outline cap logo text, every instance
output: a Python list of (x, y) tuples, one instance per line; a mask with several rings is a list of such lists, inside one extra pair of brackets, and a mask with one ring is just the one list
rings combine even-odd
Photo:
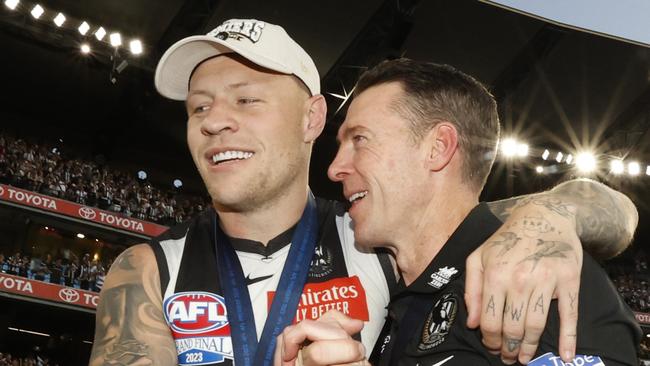
[(233, 38), (239, 40), (243, 38), (247, 38), (254, 43), (258, 42), (261, 36), (265, 23), (257, 20), (230, 20), (225, 22), (210, 32), (208, 35), (222, 39)]

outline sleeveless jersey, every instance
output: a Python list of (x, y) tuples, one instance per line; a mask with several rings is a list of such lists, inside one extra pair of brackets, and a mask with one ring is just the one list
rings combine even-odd
[[(176, 345), (179, 365), (233, 365), (233, 351), (226, 306), (220, 284), (215, 252), (213, 211), (209, 210), (192, 220), (174, 227), (149, 243), (154, 251), (160, 273), (164, 315)], [(317, 199), (319, 234), (307, 280), (293, 322), (305, 319), (314, 320), (330, 309), (336, 309), (352, 317), (366, 321), (360, 336), (367, 351), (371, 351), (385, 320), (387, 305), (389, 301), (389, 286), (395, 283), (394, 273), (388, 257), (355, 247), (350, 218), (341, 203)], [(272, 240), (265, 246), (256, 242), (234, 238), (230, 240), (239, 258), (246, 280), (255, 318), (256, 331), (259, 340), (289, 249), (294, 227)]]

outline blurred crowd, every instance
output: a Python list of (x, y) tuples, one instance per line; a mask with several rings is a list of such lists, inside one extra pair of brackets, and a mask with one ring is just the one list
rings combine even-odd
[(608, 272), (619, 293), (632, 310), (640, 312), (646, 312), (650, 313), (650, 273), (648, 270), (648, 262), (644, 255), (634, 259), (633, 265), (610, 267)]
[(625, 275), (612, 279), (616, 286), (619, 292), (630, 307), (631, 308), (636, 311), (650, 313), (650, 288), (646, 279), (640, 280), (636, 279), (634, 275)]
[(84, 254), (81, 259), (77, 256), (71, 253), (70, 258), (54, 258), (48, 253), (45, 258), (35, 257), (31, 257), (18, 252), (10, 256), (6, 256), (0, 252), (0, 271), (4, 273), (41, 281), (98, 292), (100, 291), (103, 285), (105, 276), (113, 261), (113, 257), (105, 262), (101, 261), (97, 258), (91, 258), (89, 253)]
[(640, 362), (640, 366), (650, 366), (650, 338), (646, 336), (642, 339), (639, 350)]
[(47, 366), (51, 365), (54, 366), (58, 366), (58, 363), (50, 363), (48, 358), (44, 357), (37, 356), (33, 356), (21, 357), (13, 356), (9, 353), (4, 353), (0, 352), (0, 366)]
[(183, 195), (172, 189), (160, 189), (145, 181), (139, 179), (133, 174), (128, 174), (90, 161), (62, 156), (61, 152), (54, 147), (29, 143), (24, 140), (5, 135), (0, 135), (0, 183), (6, 184), (85, 205), (92, 206), (122, 214), (126, 216), (166, 225), (170, 225), (181, 222), (203, 210), (210, 203), (209, 198)]

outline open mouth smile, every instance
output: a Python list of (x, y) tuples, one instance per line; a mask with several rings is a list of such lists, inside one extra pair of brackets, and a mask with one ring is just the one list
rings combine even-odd
[(211, 159), (212, 165), (217, 165), (226, 162), (240, 160), (246, 160), (252, 157), (255, 154), (252, 152), (236, 150), (228, 150), (226, 151), (219, 152), (213, 155)]

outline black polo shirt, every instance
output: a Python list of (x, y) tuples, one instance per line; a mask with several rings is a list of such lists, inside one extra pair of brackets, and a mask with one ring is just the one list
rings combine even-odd
[[(465, 259), (501, 226), (501, 222), (491, 213), (486, 204), (481, 203), (471, 211), (422, 274), (408, 288), (403, 284), (391, 300), (386, 324), (379, 337), (369, 361), (375, 366), (396, 365), (448, 366), (461, 365), (502, 365), (499, 357), (490, 354), (482, 345), (480, 331), (467, 328), (467, 312), (464, 300), (465, 270)], [(605, 272), (588, 254), (584, 253), (579, 300), (579, 311), (576, 365), (637, 365), (637, 347), (641, 336), (640, 329), (631, 312), (621, 299)], [(557, 356), (559, 329), (559, 314), (557, 308), (557, 300), (553, 300), (548, 316), (547, 326), (541, 338), (535, 359), (528, 365), (543, 366), (556, 366), (565, 365)]]

